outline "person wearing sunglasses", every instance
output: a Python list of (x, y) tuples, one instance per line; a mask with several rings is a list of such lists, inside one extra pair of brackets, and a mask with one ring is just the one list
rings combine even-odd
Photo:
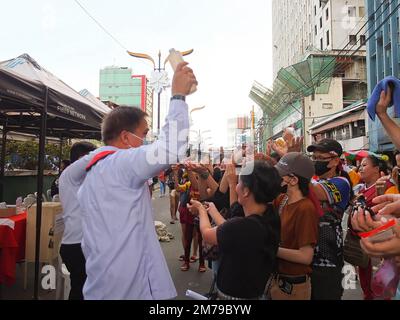
[(311, 158), (314, 163), (315, 173), (318, 178), (313, 185), (313, 190), (322, 207), (323, 213), (319, 225), (319, 236), (317, 246), (315, 250), (313, 262), (313, 269), (311, 277), (312, 295), (312, 300), (341, 300), (343, 292), (342, 281), (343, 276), (342, 269), (344, 265), (343, 252), (343, 238), (342, 221), (343, 215), (353, 197), (352, 185), (348, 174), (343, 170), (340, 158), (343, 153), (343, 149), (339, 142), (329, 139), (325, 139), (308, 147), (307, 152), (312, 153)]

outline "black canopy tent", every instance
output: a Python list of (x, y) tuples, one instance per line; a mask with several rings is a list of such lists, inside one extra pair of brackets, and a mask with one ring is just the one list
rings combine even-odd
[[(104, 104), (86, 99), (63, 82), (42, 67), (26, 53), (14, 59), (0, 62), (0, 119), (3, 130), (0, 169), (0, 199), (3, 200), (5, 161), (7, 132), (20, 132), (38, 135), (39, 139), (39, 151), (37, 185), (37, 195), (43, 194), (43, 178), (46, 137), (67, 138), (99, 139), (101, 123), (103, 116), (111, 110)], [(42, 204), (42, 196), (37, 196), (35, 270), (34, 299), (38, 299), (40, 243)]]

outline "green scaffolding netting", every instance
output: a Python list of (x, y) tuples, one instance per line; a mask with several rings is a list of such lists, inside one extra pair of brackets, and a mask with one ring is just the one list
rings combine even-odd
[(331, 83), (331, 80), (335, 71), (336, 61), (336, 57), (318, 56), (311, 56), (306, 60), (301, 62), (280, 70), (276, 79), (273, 85), (273, 91), (267, 88), (255, 81), (250, 92), (250, 98), (261, 107), (263, 111), (271, 117), (275, 117), (289, 104), (298, 99), (309, 96), (313, 94), (328, 94)]

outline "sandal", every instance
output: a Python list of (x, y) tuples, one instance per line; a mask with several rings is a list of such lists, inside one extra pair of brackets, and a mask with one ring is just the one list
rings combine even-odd
[(181, 266), (180, 270), (181, 268), (181, 271), (186, 272), (190, 269), (190, 267), (189, 263), (185, 263)]
[(196, 256), (192, 256), (190, 259), (190, 263), (194, 263), (198, 261), (198, 258)]
[(198, 272), (201, 273), (205, 273), (207, 270), (206, 266), (203, 264), (199, 266)]

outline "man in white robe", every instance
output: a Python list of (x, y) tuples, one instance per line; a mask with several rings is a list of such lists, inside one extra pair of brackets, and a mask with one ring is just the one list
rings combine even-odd
[[(155, 231), (151, 200), (147, 180), (185, 156), (189, 126), (188, 107), (185, 101), (185, 97), (197, 82), (192, 70), (182, 62), (176, 70), (172, 85), (172, 97), (168, 115), (158, 141), (150, 145), (143, 146), (143, 141), (149, 129), (144, 114), (140, 109), (121, 107), (113, 110), (104, 120), (102, 128), (103, 140), (107, 145), (74, 164), (75, 176), (80, 178), (86, 174), (85, 179), (78, 193), (78, 198), (83, 214), (82, 228), (83, 232), (82, 249), (86, 259), (87, 278), (83, 291), (85, 300), (119, 299), (158, 300), (175, 298), (177, 294)], [(88, 163), (85, 171), (81, 169)]]

